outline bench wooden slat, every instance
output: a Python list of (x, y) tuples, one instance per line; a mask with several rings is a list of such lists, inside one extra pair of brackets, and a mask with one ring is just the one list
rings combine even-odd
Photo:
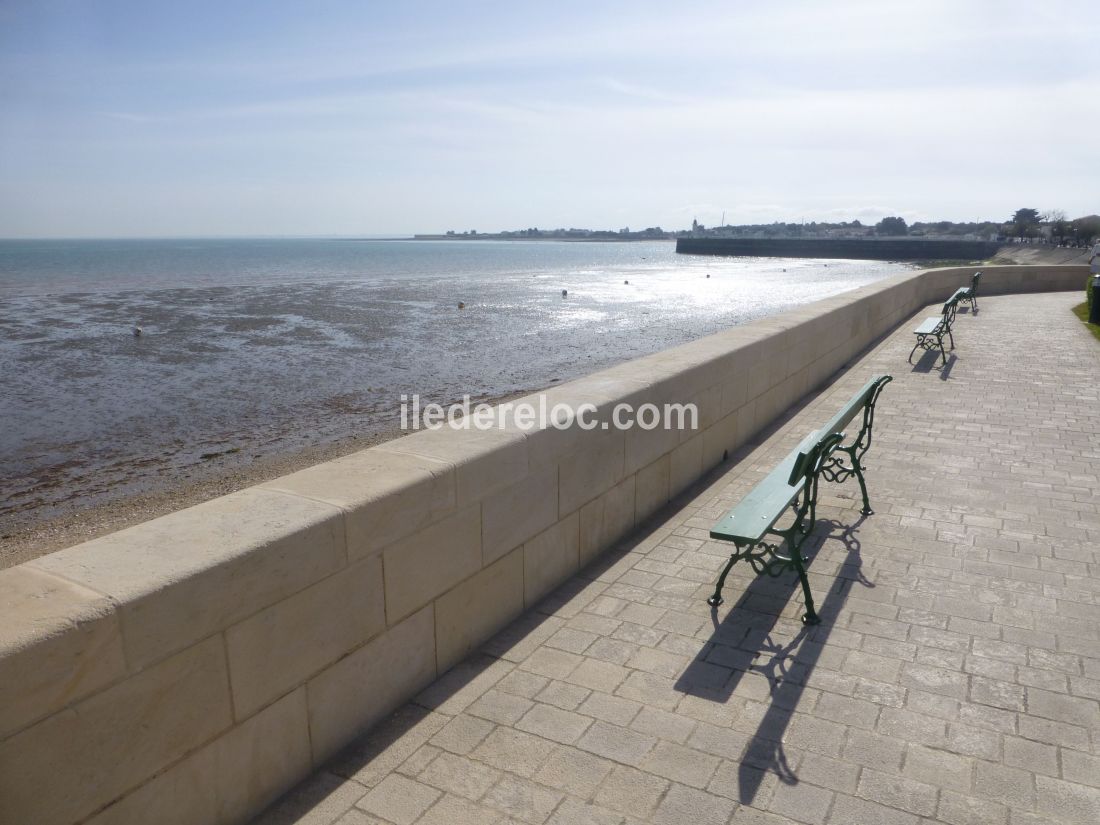
[(917, 334), (929, 334), (933, 333), (943, 320), (942, 316), (927, 317), (914, 332)]
[(815, 431), (808, 436), (770, 473), (751, 490), (738, 504), (713, 526), (710, 532), (710, 538), (757, 543), (775, 523), (802, 490), (805, 482), (802, 476), (792, 485), (789, 480), (799, 456), (812, 449), (819, 439), (819, 433)]

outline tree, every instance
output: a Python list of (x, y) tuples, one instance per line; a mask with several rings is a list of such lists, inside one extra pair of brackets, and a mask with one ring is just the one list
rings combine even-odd
[(1072, 226), (1063, 210), (1053, 209), (1044, 214), (1044, 220), (1049, 224), (1051, 232), (1051, 238), (1060, 244), (1068, 237), (1072, 236)]
[(1039, 210), (1031, 208), (1021, 208), (1015, 212), (1010, 222), (1012, 235), (1021, 238), (1030, 237), (1036, 234), (1041, 218)]
[(1071, 223), (1073, 233), (1078, 243), (1084, 245), (1088, 245), (1095, 238), (1100, 237), (1100, 216), (1095, 215), (1091, 215), (1073, 220)]
[(906, 235), (908, 232), (908, 227), (905, 220), (901, 217), (892, 216), (883, 218), (875, 226), (875, 234), (891, 236)]

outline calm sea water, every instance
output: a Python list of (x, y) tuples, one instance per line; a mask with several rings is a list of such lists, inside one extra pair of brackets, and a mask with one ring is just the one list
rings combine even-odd
[(156, 488), (299, 447), (394, 427), (402, 392), (445, 403), (470, 395), (493, 396), (545, 386), (898, 273), (904, 266), (874, 262), (677, 256), (672, 243), (452, 242), (313, 240), (162, 240), (158, 241), (0, 241), (0, 536), (6, 523)]

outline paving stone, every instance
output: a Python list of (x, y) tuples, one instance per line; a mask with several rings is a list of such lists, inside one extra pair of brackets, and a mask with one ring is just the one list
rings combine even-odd
[(517, 669), (504, 676), (496, 685), (496, 689), (505, 692), (530, 699), (534, 698), (549, 682), (548, 678), (533, 673)]
[(448, 753), (442, 753), (427, 766), (417, 777), (421, 783), (425, 783), (444, 791), (473, 800), (480, 798), (500, 777), (500, 772), (471, 760), (458, 757)]
[(705, 788), (716, 770), (720, 760), (716, 757), (688, 748), (662, 741), (657, 743), (655, 747), (644, 757), (639, 766), (643, 770), (666, 778), (678, 783), (698, 788)]
[(540, 737), (565, 744), (571, 744), (576, 741), (591, 723), (591, 719), (585, 716), (560, 709), (549, 705), (535, 704), (532, 708), (516, 725), (517, 729), (540, 736)]
[(487, 692), (466, 709), (469, 714), (501, 724), (506, 725), (514, 724), (520, 718), (532, 707), (534, 703), (520, 696), (494, 689)]
[(578, 709), (579, 713), (594, 717), (618, 726), (627, 726), (640, 711), (643, 705), (637, 702), (619, 697), (596, 692), (593, 692), (582, 704)]
[(1026, 709), (1026, 699), (1024, 689), (1017, 685), (976, 676), (971, 679), (970, 699), (975, 702), (1013, 711), (1022, 711)]
[(1012, 736), (1006, 736), (1003, 740), (1004, 765), (1023, 769), (1036, 774), (1043, 774), (1055, 777), (1059, 775), (1058, 749), (1054, 746)]
[(397, 771), (411, 778), (415, 778), (427, 768), (429, 764), (445, 752), (431, 745), (425, 745), (419, 748), (400, 765)]
[(535, 698), (540, 702), (552, 705), (564, 710), (575, 710), (590, 693), (589, 689), (565, 682), (554, 680), (549, 683)]
[(589, 798), (614, 766), (612, 762), (574, 748), (558, 747), (533, 778), (541, 783), (558, 789), (583, 799)]
[(1095, 788), (1041, 776), (1036, 778), (1037, 790), (1037, 813), (1078, 825), (1092, 825), (1100, 821), (1100, 791)]
[(697, 722), (677, 714), (645, 706), (629, 725), (632, 729), (642, 733), (649, 734), (668, 741), (680, 744), (684, 744), (695, 728)]
[(637, 766), (657, 743), (657, 738), (638, 733), (600, 721), (595, 721), (579, 740), (576, 746), (599, 756), (627, 765)]
[(558, 807), (548, 821), (548, 825), (619, 825), (625, 820), (622, 815), (612, 811), (568, 796)]
[(492, 722), (468, 715), (461, 715), (456, 717), (431, 738), (430, 742), (440, 748), (459, 754), (464, 754), (468, 753), (479, 744), (495, 727)]
[(501, 822), (503, 818), (501, 814), (463, 798), (449, 795), (445, 795), (417, 821), (417, 825), (494, 825)]
[(535, 825), (540, 825), (547, 820), (551, 813), (565, 796), (560, 792), (523, 778), (511, 776), (506, 774), (498, 782), (483, 798), (483, 804), (500, 811), (510, 817)]
[(641, 820), (648, 820), (670, 783), (664, 780), (630, 767), (616, 765), (595, 795), (594, 801), (603, 806)]
[(834, 795), (831, 791), (801, 782), (794, 784), (778, 783), (773, 791), (768, 809), (778, 814), (799, 822), (808, 823), (812, 825), (823, 825)]
[(547, 647), (540, 647), (519, 665), (520, 668), (551, 679), (566, 679), (582, 661), (582, 657), (574, 653)]
[(858, 730), (851, 731), (843, 748), (843, 758), (848, 761), (882, 770), (899, 771), (906, 748), (906, 740), (890, 736)]
[(1070, 782), (1095, 787), (1100, 787), (1100, 756), (1094, 756), (1067, 749), (1061, 749), (1062, 778)]
[(428, 786), (391, 773), (372, 789), (356, 804), (362, 809), (397, 825), (410, 825), (442, 795), (440, 791)]
[(738, 804), (725, 798), (681, 785), (673, 784), (659, 804), (657, 809), (650, 821), (656, 825), (683, 825), (687, 823), (694, 825), (725, 825)]
[(977, 761), (974, 779), (974, 795), (1007, 804), (1014, 809), (1031, 810), (1035, 809), (1035, 777), (1029, 772), (989, 762)]
[(869, 769), (862, 770), (857, 790), (858, 795), (869, 800), (924, 816), (929, 816), (935, 811), (937, 800), (937, 789), (925, 783)]
[(569, 627), (564, 627), (559, 630), (545, 642), (547, 646), (578, 654), (582, 653), (598, 638), (598, 634)]
[(500, 770), (504, 770), (527, 777), (532, 776), (551, 754), (554, 747), (553, 743), (536, 736), (507, 728), (499, 727), (469, 754), (474, 758)]
[(613, 663), (591, 658), (585, 658), (567, 678), (569, 682), (582, 687), (611, 694), (629, 675), (629, 669)]
[(705, 722), (698, 722), (688, 741), (688, 745), (694, 749), (732, 760), (739, 760), (750, 740), (750, 736), (740, 731), (709, 724)]
[(866, 800), (839, 794), (837, 794), (828, 821), (829, 825), (896, 825), (918, 825), (920, 820), (915, 815)]
[(1000, 825), (1007, 821), (1008, 809), (1003, 805), (987, 800), (972, 797), (945, 790), (941, 792), (937, 815), (937, 820), (954, 825)]
[(902, 774), (906, 777), (942, 788), (949, 788), (965, 794), (971, 790), (974, 767), (973, 759), (943, 750), (929, 748), (915, 744), (909, 744), (902, 769)]
[(638, 649), (636, 644), (614, 638), (603, 637), (594, 642), (586, 651), (586, 657), (589, 657), (614, 664), (623, 665), (631, 659)]

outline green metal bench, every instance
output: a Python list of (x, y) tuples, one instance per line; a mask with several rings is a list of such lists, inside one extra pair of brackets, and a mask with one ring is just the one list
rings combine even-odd
[[(876, 375), (825, 425), (808, 436), (764, 479), (760, 482), (730, 511), (718, 521), (710, 531), (711, 538), (732, 542), (736, 548), (719, 576), (714, 593), (707, 601), (714, 608), (723, 602), (721, 593), (727, 576), (734, 563), (741, 560), (747, 561), (757, 575), (777, 576), (789, 570), (798, 573), (807, 609), (801, 620), (806, 624), (819, 624), (801, 550), (815, 523), (818, 486), (821, 478), (840, 484), (854, 475), (858, 480), (863, 500), (862, 514), (872, 514), (863, 473), (862, 458), (871, 445), (874, 412), (879, 393), (892, 377)], [(862, 423), (857, 437), (846, 444), (843, 430), (862, 410)], [(784, 528), (775, 526), (792, 505), (794, 510), (792, 523)], [(786, 544), (787, 555), (779, 552)]]
[(943, 337), (948, 337), (951, 343), (951, 349), (955, 348), (952, 332), (952, 328), (956, 315), (958, 300), (957, 296), (953, 296), (944, 303), (940, 316), (927, 317), (914, 332), (917, 337), (917, 341), (910, 353), (908, 361), (912, 363), (912, 356), (919, 347), (930, 351), (936, 349), (940, 350), (944, 365), (946, 365), (946, 351), (943, 345)]
[(960, 287), (951, 297), (959, 303), (966, 302), (970, 304), (972, 310), (976, 312), (978, 308), (977, 303), (976, 296), (982, 272), (978, 271), (972, 277), (971, 285), (968, 287)]

